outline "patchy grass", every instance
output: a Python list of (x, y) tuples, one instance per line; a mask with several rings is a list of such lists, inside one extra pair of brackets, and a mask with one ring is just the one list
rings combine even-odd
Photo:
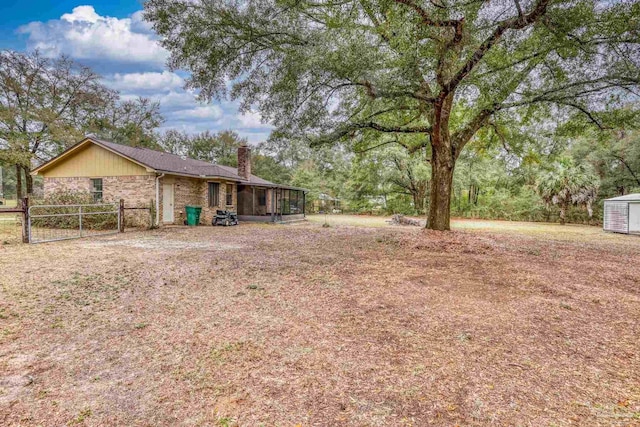
[(319, 425), (388, 426), (517, 425), (632, 425), (640, 423), (640, 240), (634, 236), (606, 234), (593, 227), (482, 221), (455, 221), (453, 233), (432, 232), (412, 227), (389, 226), (380, 218), (333, 215), (331, 227), (322, 228), (324, 220), (285, 226), (244, 225), (227, 228), (175, 228), (39, 245), (11, 245), (0, 247), (0, 425), (75, 425), (302, 426)]
[(456, 230), (473, 230), (493, 232), (508, 233), (531, 236), (548, 239), (570, 240), (587, 241), (595, 239), (602, 239), (614, 241), (619, 241), (622, 236), (612, 233), (604, 233), (601, 226), (591, 226), (576, 224), (570, 224), (562, 225), (556, 223), (505, 221), (472, 220), (466, 219), (454, 219), (452, 222), (452, 228)]
[(22, 236), (22, 232), (21, 223), (17, 214), (13, 213), (2, 213), (1, 208), (4, 206), (0, 206), (0, 245), (17, 243), (21, 242)]
[[(491, 231), (503, 233), (513, 233), (549, 237), (557, 237), (569, 239), (574, 238), (581, 240), (586, 240), (594, 238), (616, 239), (620, 237), (615, 234), (603, 233), (601, 227), (572, 224), (561, 225), (556, 223), (486, 220), (460, 219), (453, 218), (451, 223), (452, 230), (464, 230)], [(348, 215), (336, 214), (328, 216), (315, 214), (306, 216), (311, 223), (324, 224), (326, 220), (330, 226), (384, 227), (389, 227), (389, 217), (364, 215)], [(408, 226), (395, 226), (403, 229)], [(423, 216), (414, 218), (424, 220)]]
[(319, 224), (325, 224), (325, 222), (330, 226), (345, 226), (368, 227), (386, 227), (390, 225), (386, 222), (390, 218), (380, 216), (358, 215), (353, 215), (331, 214), (326, 215), (320, 214), (316, 214), (312, 215), (307, 215), (308, 222)]

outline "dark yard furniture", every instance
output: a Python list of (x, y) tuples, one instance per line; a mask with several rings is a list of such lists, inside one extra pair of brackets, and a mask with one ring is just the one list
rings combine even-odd
[(234, 225), (238, 225), (238, 216), (236, 212), (225, 210), (217, 210), (215, 215), (212, 221), (213, 226), (221, 225), (228, 226)]

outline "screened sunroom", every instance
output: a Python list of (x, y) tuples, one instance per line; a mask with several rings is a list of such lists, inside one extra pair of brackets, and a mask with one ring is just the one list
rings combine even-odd
[(237, 196), (238, 204), (238, 212), (239, 220), (244, 221), (281, 222), (300, 220), (305, 219), (305, 190), (300, 188), (290, 187), (277, 187), (253, 185), (245, 185), (239, 184)]

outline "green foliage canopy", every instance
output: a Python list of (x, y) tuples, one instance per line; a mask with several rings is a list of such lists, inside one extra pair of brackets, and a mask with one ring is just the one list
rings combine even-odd
[[(598, 2), (591, 0), (472, 1), (356, 0), (335, 1), (265, 0), (235, 1), (149, 0), (145, 5), (146, 15), (171, 53), (170, 66), (192, 72), (187, 86), (198, 89), (203, 99), (224, 97), (231, 81), (231, 97), (241, 99), (243, 109), (258, 108), (264, 118), (278, 126), (275, 134), (307, 139), (316, 144), (352, 139), (376, 143), (392, 140), (411, 151), (430, 146), (432, 178), (429, 227), (449, 229), (449, 206), (454, 165), (463, 149), (478, 131), (493, 124), (537, 120), (541, 114), (551, 112), (559, 119), (578, 113), (597, 126), (604, 127), (620, 117), (607, 112), (634, 98), (639, 81), (639, 4), (626, 1)], [(406, 140), (407, 135), (419, 136)]]
[(560, 219), (563, 224), (565, 221), (566, 209), (571, 205), (585, 205), (589, 211), (589, 216), (592, 215), (591, 207), (597, 197), (597, 194), (600, 183), (598, 177), (587, 167), (583, 164), (576, 165), (571, 158), (565, 158), (560, 161), (553, 164), (552, 169), (541, 175), (537, 185), (539, 194), (548, 205), (552, 204), (560, 206)]

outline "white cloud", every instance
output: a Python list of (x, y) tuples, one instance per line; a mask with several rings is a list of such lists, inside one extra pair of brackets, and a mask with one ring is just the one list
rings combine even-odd
[(270, 132), (255, 132), (239, 130), (236, 128), (225, 123), (218, 122), (179, 120), (168, 120), (157, 130), (161, 133), (165, 133), (169, 130), (175, 130), (188, 133), (186, 134), (194, 134), (206, 131), (216, 132), (230, 129), (236, 131), (241, 138), (246, 138), (249, 144), (255, 146), (269, 138)]
[(153, 32), (151, 23), (145, 20), (143, 16), (144, 12), (142, 10), (135, 12), (131, 15), (132, 27), (133, 31), (141, 33), (151, 33)]
[(155, 91), (160, 92), (166, 92), (181, 88), (184, 84), (184, 79), (175, 73), (167, 71), (161, 72), (150, 72), (128, 73), (117, 73), (106, 79), (105, 83), (110, 87), (119, 91), (126, 92)]
[(217, 105), (206, 105), (204, 106), (197, 106), (193, 108), (181, 110), (176, 111), (172, 113), (172, 118), (180, 120), (189, 119), (208, 119), (215, 120), (221, 118), (223, 114), (222, 108)]
[(251, 111), (244, 114), (240, 114), (237, 116), (237, 120), (241, 128), (252, 128), (271, 129), (272, 127), (270, 124), (262, 122), (262, 118), (259, 112)]
[(72, 13), (67, 13), (62, 15), (61, 19), (72, 23), (77, 21), (84, 22), (96, 23), (100, 17), (92, 6), (87, 6), (85, 5), (74, 8)]
[(254, 111), (238, 114), (239, 103), (235, 101), (224, 101), (214, 104), (203, 104), (196, 99), (197, 91), (184, 89), (186, 73), (167, 71), (164, 66), (169, 53), (159, 45), (150, 23), (144, 20), (142, 10), (125, 17), (100, 16), (92, 5), (80, 5), (56, 19), (45, 22), (35, 21), (19, 28), (18, 32), (27, 35), (27, 49), (38, 49), (47, 56), (67, 55), (83, 64), (90, 66), (104, 76), (104, 84), (120, 92), (122, 100), (132, 100), (142, 96), (160, 102), (160, 110), (165, 119), (161, 131), (176, 129), (192, 133), (209, 130), (213, 132), (228, 129), (236, 130), (254, 144), (267, 139), (272, 126), (261, 121), (261, 115)]
[(67, 54), (77, 59), (86, 59), (107, 60), (124, 63), (145, 63), (152, 64), (157, 68), (162, 67), (168, 57), (168, 52), (157, 43), (154, 35), (150, 33), (148, 24), (144, 25), (141, 15), (137, 13), (128, 18), (121, 19), (97, 15), (93, 6), (78, 6), (69, 13), (62, 15), (60, 19), (46, 22), (32, 22), (19, 28), (19, 32), (28, 35), (27, 45), (29, 49), (40, 49), (45, 55), (55, 56), (62, 54)]
[(155, 100), (160, 101), (163, 108), (168, 111), (175, 111), (187, 109), (201, 105), (192, 93), (184, 91), (170, 91), (169, 93), (163, 94), (158, 94), (157, 96), (151, 97)]
[(270, 134), (270, 132), (252, 132), (238, 131), (238, 133), (241, 137), (246, 138), (251, 145), (257, 145), (261, 142), (263, 142), (267, 140)]

